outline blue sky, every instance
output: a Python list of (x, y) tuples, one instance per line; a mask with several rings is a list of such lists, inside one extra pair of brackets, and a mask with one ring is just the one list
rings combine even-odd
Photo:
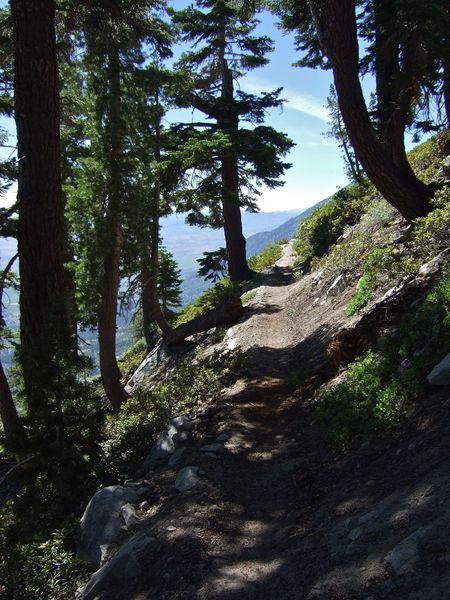
[[(264, 67), (253, 71), (240, 80), (240, 86), (245, 91), (257, 93), (283, 87), (282, 97), (287, 101), (283, 109), (274, 109), (269, 112), (266, 123), (288, 134), (296, 145), (286, 159), (294, 165), (285, 173), (285, 186), (274, 190), (261, 189), (262, 194), (259, 204), (262, 211), (282, 211), (305, 208), (330, 195), (346, 184), (341, 155), (335, 143), (324, 136), (328, 127), (326, 106), (326, 100), (332, 80), (331, 72), (293, 67), (292, 64), (300, 57), (294, 48), (293, 36), (284, 34), (277, 28), (275, 17), (267, 12), (260, 16), (261, 22), (257, 32), (269, 36), (274, 40), (275, 50), (270, 56), (270, 63)], [(10, 143), (14, 143), (14, 124), (12, 120), (1, 119), (0, 123), (7, 126), (12, 135)], [(172, 0), (171, 5), (176, 8), (182, 8), (190, 3), (183, 0)], [(14, 190), (8, 198), (3, 199), (3, 203), (10, 203)], [(6, 6), (5, 0), (0, 0), (0, 6)], [(192, 115), (190, 111), (185, 111), (189, 119)]]

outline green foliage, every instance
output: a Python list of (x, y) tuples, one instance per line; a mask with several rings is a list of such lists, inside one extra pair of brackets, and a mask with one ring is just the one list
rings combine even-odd
[(256, 272), (261, 272), (268, 267), (273, 266), (275, 262), (281, 258), (282, 254), (282, 242), (273, 242), (265, 247), (257, 256), (251, 257), (248, 261), (250, 268)]
[(432, 367), (442, 358), (445, 349), (450, 347), (450, 271), (448, 271), (416, 310), (405, 315), (400, 324), (398, 332), (393, 336), (381, 338), (373, 350), (369, 351), (349, 366), (345, 380), (333, 386), (323, 394), (317, 409), (319, 420), (325, 427), (333, 445), (338, 448), (346, 448), (357, 438), (367, 438), (388, 431), (399, 422), (405, 410), (406, 402), (419, 390)]
[(170, 418), (187, 412), (207, 401), (212, 401), (217, 397), (230, 376), (238, 369), (242, 358), (238, 353), (234, 355), (214, 356), (211, 360), (194, 362), (187, 360), (176, 367), (164, 382), (151, 390), (140, 388), (124, 405), (118, 415), (108, 417), (105, 432), (105, 440), (102, 445), (102, 459), (105, 471), (116, 477), (120, 474), (129, 474), (134, 472), (149, 451), (158, 434), (163, 430)]
[(333, 445), (337, 447), (346, 448), (357, 436), (368, 437), (374, 433), (384, 430), (398, 423), (402, 413), (404, 398), (399, 382), (389, 380), (384, 384), (387, 369), (387, 365), (381, 356), (374, 352), (369, 352), (360, 359), (350, 365), (346, 379), (324, 393), (317, 409), (318, 417), (322, 424), (326, 426), (328, 435)]
[(235, 295), (242, 295), (242, 284), (234, 283), (227, 277), (225, 277), (216, 284), (204, 292), (194, 301), (182, 309), (178, 316), (175, 324), (178, 325), (185, 323), (193, 319), (218, 306), (221, 302), (230, 298)]
[(244, 306), (248, 305), (256, 296), (257, 294), (257, 292), (253, 290), (252, 290), (245, 293), (241, 296), (241, 301)]
[(144, 359), (146, 355), (147, 351), (145, 340), (144, 338), (140, 338), (120, 357), (118, 364), (123, 376), (127, 377), (133, 373), (139, 366)]
[[(55, 532), (50, 539), (15, 544), (9, 539), (4, 530), (0, 530), (0, 598), (15, 600), (72, 600), (76, 595), (76, 591), (81, 577), (87, 575), (83, 571), (81, 566), (76, 560), (73, 553), (65, 547), (63, 532)], [(6, 510), (2, 508), (1, 515), (2, 522), (7, 519)]]
[(412, 254), (419, 259), (428, 259), (448, 247), (450, 238), (450, 189), (447, 187), (436, 192), (433, 201), (435, 209), (424, 218), (415, 220), (412, 236), (411, 243)]
[(343, 233), (347, 226), (355, 224), (360, 218), (367, 207), (367, 199), (361, 186), (354, 185), (340, 190), (334, 195), (331, 201), (315, 210), (308, 218), (300, 222), (295, 238), (294, 248), (298, 255), (298, 263), (305, 272), (310, 269), (313, 258), (324, 256)]
[(416, 174), (427, 183), (436, 174), (439, 168), (439, 163), (442, 158), (439, 147), (440, 141), (444, 141), (449, 139), (449, 132), (444, 132), (433, 136), (429, 139), (415, 147), (415, 148), (408, 152), (408, 158), (411, 165)]

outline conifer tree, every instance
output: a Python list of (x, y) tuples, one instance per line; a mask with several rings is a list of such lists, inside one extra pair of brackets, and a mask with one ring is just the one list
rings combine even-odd
[[(268, 61), (266, 54), (272, 50), (272, 42), (268, 37), (252, 35), (258, 20), (239, 9), (236, 3), (229, 0), (199, 0), (196, 6), (174, 13), (174, 21), (179, 28), (183, 40), (190, 43), (193, 49), (182, 56), (177, 65), (190, 75), (190, 90), (179, 93), (180, 104), (196, 108), (213, 122), (197, 124), (210, 131), (219, 131), (227, 136), (229, 146), (220, 150), (218, 160), (212, 160), (204, 180), (199, 186), (200, 197), (197, 211), (192, 213), (192, 222), (209, 223), (201, 211), (202, 204), (201, 197), (208, 196), (210, 211), (209, 225), (223, 224), (226, 243), (230, 278), (234, 281), (251, 279), (252, 273), (246, 261), (245, 240), (242, 229), (240, 208), (244, 206), (255, 209), (256, 190), (252, 185), (252, 179), (272, 187), (282, 185), (279, 179), (289, 165), (280, 160), (293, 145), (287, 136), (263, 125), (265, 110), (281, 105), (280, 90), (255, 96), (236, 90), (236, 81), (250, 70), (265, 65)], [(241, 124), (246, 121), (255, 125), (254, 129), (245, 129)]]

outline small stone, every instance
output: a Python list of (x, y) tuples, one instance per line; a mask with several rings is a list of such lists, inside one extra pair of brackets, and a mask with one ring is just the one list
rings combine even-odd
[(175, 489), (181, 492), (187, 491), (191, 489), (197, 485), (198, 481), (198, 467), (193, 466), (189, 466), (180, 470), (176, 478), (175, 485)]
[(148, 512), (150, 509), (151, 508), (149, 503), (148, 501), (144, 501), (140, 503), (139, 508), (142, 512)]
[(179, 432), (191, 432), (194, 428), (194, 422), (186, 416), (180, 416), (174, 418), (170, 421), (169, 425), (175, 428)]
[(168, 464), (169, 467), (172, 468), (177, 467), (179, 463), (186, 448), (182, 447), (181, 448), (177, 448), (170, 458)]
[(208, 453), (223, 452), (224, 448), (222, 444), (218, 443), (212, 443), (201, 447), (200, 450), (202, 452), (210, 452)]
[(358, 520), (358, 524), (361, 525), (368, 523), (375, 520), (378, 516), (380, 512), (376, 509), (372, 511), (361, 516)]
[(138, 524), (140, 520), (133, 505), (128, 503), (121, 507), (121, 514), (127, 528), (128, 530)]
[(356, 527), (349, 532), (348, 537), (350, 540), (354, 541), (358, 539), (362, 536), (363, 532), (363, 531), (362, 527)]
[(425, 529), (419, 529), (396, 545), (385, 557), (385, 561), (397, 575), (404, 575), (412, 572), (415, 570), (415, 566), (419, 558), (419, 543), (426, 531)]
[(173, 532), (177, 530), (176, 526), (170, 525), (166, 527), (166, 530), (169, 532)]
[(435, 366), (431, 372), (427, 377), (427, 379), (430, 385), (450, 385), (450, 352)]

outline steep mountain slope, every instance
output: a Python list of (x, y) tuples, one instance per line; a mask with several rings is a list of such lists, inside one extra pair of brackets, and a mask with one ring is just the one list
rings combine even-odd
[(291, 218), (277, 227), (268, 231), (257, 233), (248, 237), (247, 242), (246, 251), (249, 258), (260, 253), (263, 248), (272, 242), (292, 238), (300, 222), (308, 217), (315, 210), (329, 202), (330, 198), (326, 198), (305, 210), (298, 215)]
[[(329, 446), (315, 415), (316, 391), (337, 372), (327, 349), (335, 333), (358, 324), (360, 316), (347, 317), (344, 311), (355, 291), (355, 281), (337, 286), (319, 270), (296, 282), (292, 272), (295, 255), (288, 243), (280, 261), (259, 286), (250, 301), (248, 314), (218, 342), (203, 337), (195, 357), (239, 349), (246, 357), (246, 365), (235, 384), (224, 391), (218, 403), (205, 407), (191, 415), (194, 432), (176, 442), (178, 449), (161, 455), (145, 472), (145, 478), (125, 485), (140, 486), (141, 504), (136, 505), (120, 537), (106, 549), (105, 562), (86, 587), (83, 598), (134, 599), (262, 600), (365, 599), (444, 599), (450, 584), (448, 567), (450, 514), (445, 504), (450, 488), (448, 471), (449, 447), (447, 441), (448, 387), (430, 388), (415, 401), (401, 425), (380, 439), (354, 447), (349, 453), (337, 453)], [(365, 311), (368, 315), (379, 306), (388, 306), (381, 290)], [(149, 384), (156, 371), (154, 358), (147, 375), (144, 368), (140, 382)], [(166, 357), (156, 370), (166, 371), (172, 359)], [(411, 302), (407, 297), (403, 310), (408, 310)], [(422, 272), (430, 274), (433, 267), (427, 266)], [(443, 255), (440, 266), (449, 262)]]

